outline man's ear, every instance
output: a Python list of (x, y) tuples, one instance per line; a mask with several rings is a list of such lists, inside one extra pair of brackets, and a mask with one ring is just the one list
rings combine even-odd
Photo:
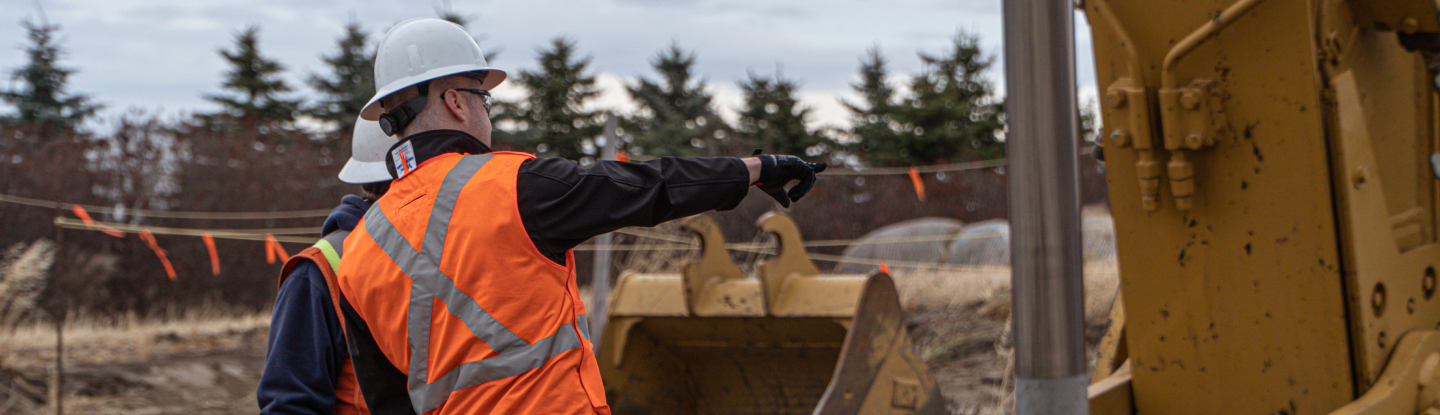
[(464, 101), (462, 94), (458, 91), (453, 89), (447, 89), (442, 95), (442, 101), (446, 110), (453, 117), (463, 124), (468, 122), (469, 115), (468, 103)]

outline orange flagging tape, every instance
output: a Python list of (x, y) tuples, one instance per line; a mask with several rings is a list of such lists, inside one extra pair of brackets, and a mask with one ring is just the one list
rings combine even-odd
[(203, 232), (202, 239), (209, 253), (212, 267), (212, 275), (218, 276), (220, 273), (220, 264), (216, 247), (212, 235), (208, 232)]
[(883, 261), (881, 261), (878, 266), (879, 271), (882, 272), (886, 274), (891, 274), (891, 271), (887, 264)]
[(629, 162), (631, 160), (627, 152), (622, 149), (616, 151), (615, 160), (625, 162)]
[(176, 274), (172, 265), (167, 256), (167, 251), (159, 247), (157, 242), (152, 234), (147, 230), (142, 230), (139, 234), (140, 239), (146, 243), (155, 253), (162, 263), (166, 271), (168, 277), (173, 281), (176, 279)]
[(91, 217), (89, 216), (87, 211), (78, 205), (72, 205), (72, 212), (79, 218), (83, 221), (86, 226), (93, 229), (94, 223)]
[(288, 261), (290, 257), (272, 234), (268, 233), (264, 235), (266, 243), (266, 255), (267, 263), (273, 264), (277, 258), (277, 254), (281, 263)]
[[(97, 229), (97, 226), (84, 208), (79, 205), (72, 205), (72, 212), (83, 221), (87, 228), (93, 229)], [(125, 234), (124, 232), (104, 225), (98, 225), (99, 230), (108, 235), (119, 238), (123, 238)]]
[(915, 189), (918, 199), (923, 202), (926, 200), (924, 184), (921, 178), (917, 167), (911, 166), (909, 169), (909, 176)]

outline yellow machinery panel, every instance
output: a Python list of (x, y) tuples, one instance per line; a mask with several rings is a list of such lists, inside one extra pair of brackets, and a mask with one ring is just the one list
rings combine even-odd
[(1189, 1), (1084, 0), (1083, 7), (1093, 32), (1098, 86), (1102, 101), (1107, 179), (1115, 227), (1134, 409), (1140, 414), (1326, 414), (1356, 398), (1335, 205), (1321, 91), (1317, 87), (1311, 4), (1303, 0)]
[(1124, 345), (1107, 344), (1097, 374), (1115, 373), (1091, 385), (1092, 408), (1099, 413), (1235, 413), (1440, 414), (1440, 299), (1435, 298), (1440, 252), (1436, 231), (1440, 168), (1436, 72), (1440, 67), (1440, 18), (1434, 1), (1241, 0), (1144, 2), (1085, 0), (1083, 6), (1092, 28), (1105, 128), (1104, 147), (1122, 280), (1124, 328)]
[(1435, 329), (1440, 319), (1440, 301), (1434, 300), (1436, 267), (1440, 264), (1440, 247), (1435, 242), (1435, 212), (1436, 182), (1428, 157), (1436, 150), (1434, 126), (1434, 91), (1421, 54), (1408, 52), (1400, 45), (1396, 31), (1376, 30), (1372, 24), (1355, 24), (1357, 18), (1418, 3), (1430, 7), (1429, 14), (1410, 17), (1435, 21), (1434, 2), (1377, 2), (1369, 4), (1326, 9), (1321, 18), (1326, 59), (1322, 59), (1329, 101), (1334, 103), (1326, 115), (1331, 128), (1332, 167), (1340, 216), (1343, 258), (1356, 354), (1357, 379), (1366, 390), (1379, 378), (1401, 335), (1416, 329)]

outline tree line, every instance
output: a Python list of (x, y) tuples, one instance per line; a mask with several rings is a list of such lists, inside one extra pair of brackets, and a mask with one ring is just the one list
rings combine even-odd
[[(306, 101), (291, 97), (299, 87), (283, 80), (284, 65), (262, 53), (256, 26), (237, 31), (233, 42), (218, 51), (229, 64), (218, 91), (204, 95), (222, 108), (210, 114), (166, 116), (135, 109), (122, 114), (109, 132), (95, 133), (79, 128), (101, 108), (93, 96), (68, 90), (66, 80), (76, 70), (61, 64), (60, 26), (41, 19), (26, 20), (28, 63), (9, 72), (13, 81), (0, 97), (14, 109), (0, 114), (0, 178), (0, 194), (116, 208), (115, 213), (95, 214), (96, 220), (142, 226), (196, 229), (280, 229), (318, 226), (320, 217), (269, 220), (175, 219), (143, 216), (134, 209), (217, 212), (302, 210), (329, 207), (357, 188), (337, 181), (335, 175), (348, 156), (350, 124), (373, 93), (373, 58), (376, 36), (351, 21), (322, 58), (326, 68), (303, 78), (315, 95)], [(625, 86), (637, 110), (620, 116), (621, 146), (637, 159), (669, 155), (743, 155), (753, 148), (831, 160), (853, 159), (870, 166), (903, 166), (1002, 157), (1003, 108), (985, 77), (993, 59), (982, 52), (974, 35), (959, 33), (945, 50), (921, 54), (924, 69), (901, 84), (876, 46), (859, 58), (860, 78), (852, 87), (859, 98), (847, 103), (854, 126), (841, 130), (817, 130), (806, 126), (810, 111), (797, 96), (799, 82), (780, 73), (750, 73), (738, 82), (744, 98), (734, 123), (720, 117), (711, 87), (696, 71), (697, 53), (672, 43), (649, 59), (654, 72)], [(256, 241), (216, 239), (222, 273), (212, 276), (208, 251), (196, 236), (155, 235), (180, 276), (170, 281), (152, 249), (135, 237), (114, 238), (98, 232), (55, 229), (53, 218), (74, 216), (61, 207), (0, 203), (0, 248), (56, 237), (59, 255), (43, 301), (52, 310), (85, 310), (102, 315), (128, 311), (157, 315), (208, 303), (258, 310), (272, 302), (278, 265), (265, 263), (265, 245)], [(1005, 216), (1005, 172), (998, 168), (923, 175), (928, 200), (919, 201), (907, 175), (854, 177), (823, 174), (807, 201), (789, 210), (808, 239), (847, 239), (900, 220), (937, 215), (971, 222)], [(496, 147), (594, 161), (604, 114), (591, 108), (598, 91), (590, 61), (574, 38), (556, 38), (538, 49), (536, 67), (510, 72), (512, 83), (528, 92), (521, 98), (495, 106)], [(713, 213), (731, 241), (755, 239), (754, 218), (778, 207), (766, 197), (749, 197), (733, 211)], [(1087, 202), (1104, 201), (1103, 168), (1086, 156), (1081, 161), (1082, 194)], [(590, 255), (577, 255), (578, 276), (589, 277)], [(331, 127), (319, 133), (297, 126), (313, 118)], [(465, 17), (442, 10), (441, 15), (464, 26)], [(820, 253), (839, 254), (838, 248), (819, 248)], [(285, 244), (293, 254), (302, 244)]]
[[(986, 75), (995, 59), (981, 50), (977, 36), (959, 30), (945, 51), (918, 53), (923, 67), (902, 87), (893, 75), (877, 44), (859, 58), (859, 81), (850, 86), (860, 100), (842, 102), (851, 114), (849, 128), (812, 128), (807, 124), (814, 110), (799, 100), (800, 82), (781, 73), (764, 74), (751, 71), (737, 83), (744, 96), (735, 123), (721, 117), (709, 84), (696, 73), (697, 53), (672, 43), (648, 61), (655, 74), (639, 77), (624, 87), (638, 110), (620, 116), (619, 148), (636, 157), (741, 155), (754, 148), (854, 165), (883, 166), (918, 165), (1003, 157), (1004, 106)], [(218, 92), (203, 94), (203, 98), (220, 106), (219, 112), (197, 114), (189, 121), (213, 130), (254, 131), (268, 141), (295, 136), (304, 122), (326, 126), (321, 132), (302, 134), (313, 140), (330, 141), (347, 138), (358, 113), (374, 92), (373, 62), (378, 37), (352, 19), (335, 40), (334, 50), (321, 55), (324, 70), (303, 77), (314, 95), (309, 99), (296, 98), (297, 88), (282, 78), (286, 65), (262, 53), (258, 25), (236, 31), (231, 44), (217, 51), (227, 64)], [(576, 159), (587, 165), (598, 155), (605, 111), (589, 105), (600, 93), (590, 61), (573, 38), (559, 36), (537, 49), (535, 68), (512, 71), (512, 83), (522, 87), (526, 95), (513, 101), (500, 100), (493, 110), (496, 141), (511, 149)], [(90, 95), (67, 91), (67, 79), (77, 70), (59, 64), (64, 52), (57, 38), (61, 26), (42, 17), (20, 22), (28, 35), (27, 63), (10, 71), (13, 88), (0, 91), (0, 98), (16, 110), (0, 116), (0, 124), (29, 126), (45, 135), (72, 132), (102, 107)], [(440, 17), (465, 27), (469, 18), (447, 9), (437, 11)]]

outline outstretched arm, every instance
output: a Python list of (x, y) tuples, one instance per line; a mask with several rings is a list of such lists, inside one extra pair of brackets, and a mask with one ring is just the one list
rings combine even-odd
[[(753, 184), (785, 206), (805, 193), (814, 180), (814, 173), (823, 170), (823, 164), (813, 165), (790, 156), (763, 155), (741, 159), (725, 157), (709, 158), (685, 158), (663, 157), (640, 163), (601, 161), (588, 169), (582, 169), (573, 161), (558, 158), (536, 159), (522, 165), (517, 183), (520, 214), (527, 232), (536, 246), (545, 256), (558, 263), (565, 263), (565, 252), (594, 236), (631, 226), (649, 226), (711, 210), (731, 210), (748, 194), (748, 187)], [(801, 180), (787, 195), (783, 186), (794, 180)]]
[(587, 169), (582, 169), (573, 161), (556, 158), (531, 160), (522, 165), (518, 179), (517, 192), (520, 214), (530, 238), (545, 256), (558, 263), (563, 263), (566, 251), (594, 236), (631, 226), (649, 226), (711, 210), (732, 210), (748, 194), (749, 186), (758, 175), (758, 160), (725, 157), (709, 158), (685, 158), (663, 157), (641, 163), (601, 161)]

